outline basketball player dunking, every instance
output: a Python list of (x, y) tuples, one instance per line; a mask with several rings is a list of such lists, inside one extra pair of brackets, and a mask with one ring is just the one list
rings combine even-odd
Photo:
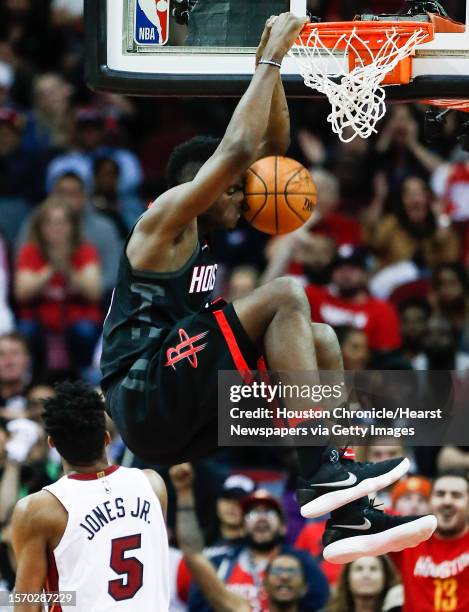
[[(331, 327), (311, 323), (310, 308), (302, 287), (289, 278), (279, 278), (229, 305), (210, 301), (217, 268), (204, 237), (213, 229), (233, 229), (238, 222), (243, 198), (243, 174), (255, 160), (271, 154), (284, 155), (289, 145), (289, 113), (278, 67), (306, 21), (287, 13), (268, 21), (257, 54), (257, 68), (248, 88), (237, 107), (221, 142), (199, 137), (175, 149), (168, 167), (169, 191), (160, 196), (136, 224), (125, 246), (112, 303), (104, 327), (102, 368), (107, 407), (127, 445), (137, 455), (151, 462), (179, 463), (213, 451), (217, 446), (217, 375), (219, 370), (256, 370), (262, 352), (271, 370), (286, 372), (342, 369), (342, 361), (338, 341)], [(333, 447), (297, 449), (302, 477), (298, 493), (302, 514), (311, 517), (333, 512), (324, 539), (330, 561), (345, 553), (348, 560), (364, 554), (382, 554), (388, 550), (413, 545), (430, 536), (435, 527), (435, 517), (390, 517), (372, 507), (365, 496), (400, 478), (408, 469), (408, 459), (398, 459), (376, 464), (358, 464)]]
[[(50, 444), (60, 452), (65, 475), (55, 483), (32, 495), (27, 496), (17, 503), (12, 517), (12, 541), (17, 563), (15, 593), (41, 593), (43, 588), (50, 594), (67, 591), (76, 591), (76, 612), (108, 611), (169, 610), (169, 556), (165, 518), (167, 498), (164, 482), (153, 470), (130, 469), (108, 464), (104, 447), (111, 441), (105, 426), (104, 402), (97, 393), (82, 383), (64, 383), (56, 386), (56, 396), (45, 401), (44, 421)], [(44, 608), (39, 605), (16, 603), (15, 611), (38, 612)], [(48, 609), (54, 612), (62, 610), (60, 604), (51, 602)]]

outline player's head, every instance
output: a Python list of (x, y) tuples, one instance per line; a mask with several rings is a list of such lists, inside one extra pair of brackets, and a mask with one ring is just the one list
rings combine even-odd
[(355, 600), (360, 599), (375, 600), (376, 604), (373, 609), (381, 610), (384, 598), (391, 587), (398, 583), (394, 567), (386, 556), (373, 557), (364, 556), (344, 566), (335, 593), (332, 598), (330, 610), (337, 611), (356, 609)]
[(111, 438), (106, 430), (104, 403), (99, 394), (83, 382), (63, 382), (55, 386), (55, 396), (44, 401), (43, 419), (46, 432), (49, 436), (49, 444), (54, 447), (68, 464), (79, 466), (89, 466), (104, 458), (104, 448)]
[[(171, 188), (193, 180), (201, 168), (215, 152), (220, 143), (220, 139), (207, 136), (198, 136), (176, 147), (172, 153), (168, 163), (166, 176), (168, 187)], [(242, 205), (244, 200), (244, 177), (240, 176), (238, 181), (229, 186), (228, 188), (199, 219), (210, 229), (231, 229), (235, 227), (239, 219)]]
[(454, 537), (464, 533), (467, 526), (469, 509), (469, 484), (467, 476), (464, 470), (453, 469), (440, 473), (434, 481), (430, 502), (430, 509), (436, 517), (438, 522), (437, 529), (437, 533), (442, 537)]
[(279, 608), (299, 601), (307, 593), (307, 587), (304, 573), (304, 569), (300, 559), (295, 554), (279, 554), (270, 561), (266, 568), (264, 580), (264, 586), (270, 602), (278, 605)]
[(266, 551), (272, 550), (282, 541), (286, 531), (283, 516), (282, 509), (278, 501), (266, 492), (259, 490), (254, 493), (243, 500), (242, 505), (244, 513), (244, 523), (247, 536), (248, 545), (255, 550)]

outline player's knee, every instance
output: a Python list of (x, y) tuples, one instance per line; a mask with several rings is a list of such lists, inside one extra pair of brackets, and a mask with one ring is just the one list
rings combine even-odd
[(309, 312), (310, 309), (308, 301), (302, 284), (295, 279), (290, 277), (281, 277), (274, 280), (269, 284), (272, 292), (272, 298), (273, 302), (277, 308), (285, 308), (298, 309)]
[(312, 327), (314, 342), (330, 349), (337, 347), (338, 349), (339, 345), (337, 336), (333, 328), (328, 324), (312, 322)]

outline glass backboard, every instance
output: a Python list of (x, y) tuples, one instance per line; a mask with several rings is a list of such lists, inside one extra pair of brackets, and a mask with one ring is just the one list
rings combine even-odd
[[(289, 10), (299, 15), (305, 15), (308, 11), (324, 20), (347, 20), (358, 14), (398, 13), (417, 6), (425, 19), (425, 10), (436, 4), (431, 1), (387, 0), (196, 0), (86, 0), (85, 7), (87, 80), (91, 88), (128, 94), (162, 96), (238, 96), (245, 90), (254, 70), (254, 52), (266, 19), (271, 15)], [(439, 4), (450, 16), (461, 24), (457, 32), (438, 32), (433, 41), (420, 47), (413, 63), (413, 81), (409, 86), (388, 87), (388, 99), (401, 99), (469, 97), (469, 0), (443, 0)], [(315, 94), (304, 86), (294, 59), (285, 57), (282, 70), (287, 93), (293, 97), (310, 97)]]

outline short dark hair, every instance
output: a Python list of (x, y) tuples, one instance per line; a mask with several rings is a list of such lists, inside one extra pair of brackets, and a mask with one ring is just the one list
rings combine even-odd
[(12, 332), (8, 332), (0, 335), (0, 341), (5, 340), (16, 342), (22, 345), (26, 353), (29, 354), (30, 350), (28, 342), (26, 337), (19, 332), (13, 331)]
[(221, 140), (210, 136), (197, 136), (179, 145), (175, 148), (170, 156), (167, 167), (166, 176), (168, 187), (171, 188), (181, 183), (181, 175), (184, 167), (190, 163), (199, 163), (202, 165), (212, 156), (220, 144)]
[(77, 173), (73, 171), (66, 171), (55, 177), (53, 184), (54, 189), (59, 182), (65, 179), (72, 179), (79, 183), (82, 189), (86, 190), (86, 184), (84, 178)]
[(42, 415), (46, 432), (51, 437), (58, 452), (67, 462), (77, 465), (90, 465), (102, 457), (104, 449), (104, 440), (106, 428), (104, 403), (102, 398), (96, 391), (86, 384), (80, 381), (76, 382), (65, 381), (54, 386), (56, 396), (44, 400), (44, 411)]
[(459, 467), (455, 466), (456, 467), (447, 468), (440, 471), (439, 470), (433, 481), (433, 487), (437, 481), (442, 478), (447, 477), (456, 477), (465, 480), (469, 487), (469, 473), (467, 469), (463, 467)]

